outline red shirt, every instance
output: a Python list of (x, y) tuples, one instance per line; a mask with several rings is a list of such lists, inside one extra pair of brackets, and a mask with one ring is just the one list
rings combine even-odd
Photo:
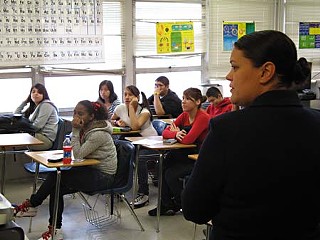
[(232, 104), (230, 100), (230, 98), (225, 98), (216, 106), (215, 106), (212, 104), (207, 107), (206, 111), (210, 116), (212, 118), (224, 113), (232, 111)]
[[(190, 124), (189, 119), (189, 113), (185, 112), (184, 112), (178, 116), (174, 123), (177, 126), (181, 129), (184, 127), (191, 127), (190, 131), (187, 134), (183, 139), (182, 141), (178, 141), (184, 144), (196, 144), (201, 145), (205, 138), (207, 134), (210, 117), (207, 113), (202, 110), (199, 109), (194, 120), (192, 124)], [(176, 134), (176, 132), (170, 130), (170, 126), (168, 126), (163, 132), (162, 134), (163, 138), (175, 138)]]

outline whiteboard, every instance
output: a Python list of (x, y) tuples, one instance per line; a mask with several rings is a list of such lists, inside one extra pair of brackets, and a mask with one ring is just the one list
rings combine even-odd
[(0, 0), (0, 66), (42, 65), (45, 64), (55, 64), (104, 62), (102, 15), (102, 0)]

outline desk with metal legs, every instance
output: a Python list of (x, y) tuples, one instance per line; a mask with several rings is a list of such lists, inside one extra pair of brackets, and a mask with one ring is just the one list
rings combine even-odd
[(26, 147), (34, 145), (40, 145), (44, 143), (31, 135), (27, 133), (13, 133), (11, 134), (0, 134), (0, 144), (2, 159), (1, 185), (0, 190), (0, 191), (3, 195), (5, 191), (5, 184), (6, 164), (6, 154), (10, 153), (14, 153), (21, 152), (21, 151), (12, 150), (8, 150), (11, 148), (20, 147)]
[[(162, 177), (162, 167), (164, 155), (167, 151), (175, 149), (190, 148), (194, 148), (197, 146), (194, 144), (186, 144), (176, 143), (171, 145), (165, 144), (164, 145), (162, 136), (150, 136), (148, 137), (126, 137), (126, 139), (130, 141), (136, 146), (137, 146), (137, 150), (136, 152), (138, 152), (139, 147), (141, 146), (148, 149), (153, 150), (155, 150), (159, 152), (159, 164), (158, 185), (158, 193), (157, 214), (157, 222), (156, 231), (159, 232), (160, 230), (160, 213), (161, 199)], [(136, 164), (135, 175), (134, 185), (137, 181), (137, 176), (138, 168)], [(138, 157), (138, 153), (137, 153), (136, 154), (136, 162), (137, 164), (139, 160)]]
[[(35, 180), (33, 188), (34, 194), (36, 190), (36, 182), (38, 177), (39, 171), (39, 164), (43, 164), (45, 166), (49, 168), (55, 168), (57, 169), (57, 173), (55, 193), (53, 219), (52, 227), (52, 231), (55, 232), (56, 226), (56, 222), (58, 210), (58, 203), (60, 187), (61, 173), (61, 167), (76, 167), (83, 166), (96, 165), (100, 163), (100, 161), (93, 159), (86, 159), (82, 161), (76, 162), (78, 161), (73, 161), (69, 164), (64, 164), (61, 162), (54, 163), (48, 162), (48, 159), (59, 154), (60, 154), (62, 158), (63, 151), (61, 150), (54, 150), (50, 151), (28, 152), (24, 153), (29, 156), (31, 158), (37, 163), (36, 168), (35, 176)], [(54, 234), (53, 237), (54, 239)]]

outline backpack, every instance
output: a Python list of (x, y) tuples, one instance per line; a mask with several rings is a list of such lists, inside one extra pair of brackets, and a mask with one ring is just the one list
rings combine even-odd
[(36, 130), (31, 121), (20, 114), (2, 114), (4, 115), (0, 115), (0, 134), (17, 133), (34, 133), (37, 131)]

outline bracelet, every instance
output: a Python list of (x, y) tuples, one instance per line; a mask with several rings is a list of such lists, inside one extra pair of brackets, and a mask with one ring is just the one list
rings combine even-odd
[(158, 92), (154, 92), (154, 95), (159, 95), (159, 93)]

